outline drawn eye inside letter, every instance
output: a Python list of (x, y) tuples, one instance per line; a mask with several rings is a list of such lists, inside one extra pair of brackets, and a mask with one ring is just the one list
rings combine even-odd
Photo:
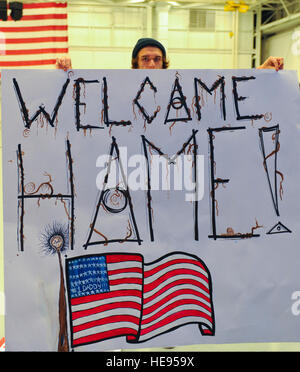
[(106, 210), (112, 213), (118, 213), (122, 211), (126, 208), (127, 204), (127, 197), (125, 191), (119, 188), (115, 188), (113, 189), (108, 189), (104, 192), (102, 201)]

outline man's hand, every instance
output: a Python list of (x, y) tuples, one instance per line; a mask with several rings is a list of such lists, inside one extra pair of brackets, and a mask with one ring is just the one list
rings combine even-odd
[(65, 71), (72, 69), (71, 59), (67, 57), (63, 57), (61, 58), (57, 58), (56, 61), (56, 69), (61, 69)]
[(284, 63), (283, 58), (279, 57), (274, 57), (270, 56), (263, 64), (256, 68), (261, 69), (275, 69), (276, 71), (283, 70), (284, 66)]

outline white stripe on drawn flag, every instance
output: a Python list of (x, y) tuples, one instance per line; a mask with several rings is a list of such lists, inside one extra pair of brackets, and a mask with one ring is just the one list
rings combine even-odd
[(7, 21), (0, 20), (0, 68), (50, 68), (55, 66), (56, 58), (64, 56), (68, 54), (68, 34), (67, 11), (67, 2), (36, 2), (32, 1), (31, 3), (23, 3), (22, 18), (16, 21), (9, 16)]
[(122, 336), (126, 336), (128, 342), (135, 343), (142, 342), (189, 323), (198, 323), (202, 335), (214, 335), (214, 319), (210, 275), (203, 262), (194, 256), (183, 253), (173, 253), (149, 264), (144, 264), (141, 254), (115, 254), (93, 255), (67, 259), (67, 280), (71, 322), (72, 342), (73, 347)]

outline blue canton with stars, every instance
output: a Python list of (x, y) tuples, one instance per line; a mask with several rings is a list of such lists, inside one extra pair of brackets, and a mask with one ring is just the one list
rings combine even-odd
[(74, 298), (92, 295), (96, 294), (109, 292), (109, 281), (107, 271), (106, 261), (105, 256), (87, 256), (85, 257), (80, 257), (72, 259), (68, 261), (68, 273), (69, 285), (70, 297)]

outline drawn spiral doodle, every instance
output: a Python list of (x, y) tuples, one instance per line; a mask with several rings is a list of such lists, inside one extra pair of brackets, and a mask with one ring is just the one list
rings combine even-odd
[(112, 213), (118, 213), (122, 211), (126, 208), (128, 202), (127, 197), (125, 191), (117, 187), (117, 188), (105, 190), (102, 201), (104, 206), (106, 210)]
[(23, 132), (23, 136), (26, 138), (27, 136), (28, 138), (30, 134), (30, 130), (27, 128), (25, 128)]
[(31, 195), (35, 194), (40, 191), (43, 194), (50, 194), (50, 196), (53, 192), (53, 189), (51, 185), (48, 183), (43, 183), (39, 185), (40, 186), (36, 188), (36, 186), (34, 182), (30, 182), (24, 186), (24, 190), (26, 194)]
[(24, 190), (25, 194), (29, 195), (33, 195), (39, 192), (40, 192), (43, 194), (52, 195), (53, 193), (53, 188), (51, 184), (52, 180), (52, 176), (47, 173), (44, 174), (49, 178), (49, 182), (45, 182), (41, 183), (37, 188), (34, 182), (30, 182), (25, 185), (24, 186)]

